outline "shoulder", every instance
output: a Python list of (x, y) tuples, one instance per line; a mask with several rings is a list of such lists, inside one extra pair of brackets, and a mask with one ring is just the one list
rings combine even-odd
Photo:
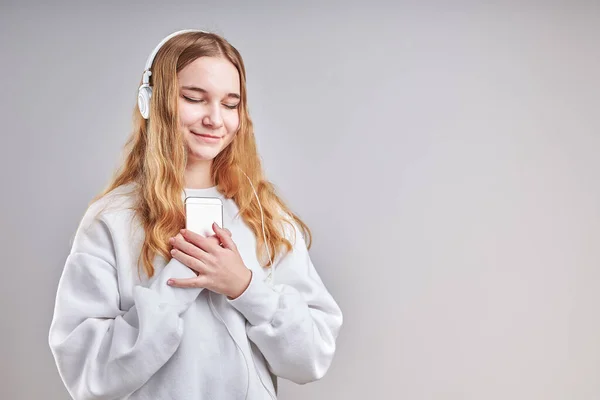
[(138, 185), (133, 182), (117, 187), (91, 203), (86, 211), (85, 216), (89, 218), (106, 217), (116, 214), (126, 213), (134, 209), (138, 195)]
[(110, 241), (111, 232), (116, 225), (123, 225), (118, 222), (126, 220), (125, 225), (133, 223), (132, 219), (135, 215), (135, 207), (138, 194), (137, 188), (137, 184), (129, 183), (116, 188), (89, 204), (79, 224), (74, 241), (75, 247), (88, 239), (98, 242)]
[(284, 238), (288, 240), (291, 244), (294, 251), (300, 250), (304, 251), (307, 247), (307, 241), (304, 235), (304, 232), (301, 226), (298, 222), (294, 217), (293, 213), (289, 210), (287, 211), (281, 208), (278, 208), (279, 214), (280, 229)]

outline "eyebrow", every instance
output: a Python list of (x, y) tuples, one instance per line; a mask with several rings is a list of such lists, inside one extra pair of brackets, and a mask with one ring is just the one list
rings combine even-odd
[[(191, 86), (183, 86), (182, 89), (190, 90), (199, 92), (200, 93), (205, 94), (209, 93), (204, 89), (199, 87)], [(240, 99), (240, 95), (236, 93), (229, 93), (225, 96), (231, 98)]]

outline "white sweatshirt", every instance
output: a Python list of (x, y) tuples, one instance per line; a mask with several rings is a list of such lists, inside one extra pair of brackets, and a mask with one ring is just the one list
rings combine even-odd
[(293, 251), (276, 260), (274, 287), (264, 282), (266, 271), (257, 262), (255, 236), (238, 214), (239, 209), (233, 200), (224, 198), (216, 189), (187, 189), (182, 194), (222, 198), (224, 205), (224, 227), (229, 229), (246, 266), (253, 271), (251, 283), (243, 294), (234, 300), (206, 289), (177, 288), (166, 285), (167, 279), (196, 277), (193, 271), (175, 259), (168, 261), (159, 256), (154, 259), (155, 275), (149, 279), (142, 272), (140, 280), (136, 264), (145, 234), (132, 210), (133, 196), (118, 197), (114, 194), (129, 192), (134, 186), (130, 184), (118, 188), (93, 204), (86, 212), (78, 228), (58, 286), (54, 313), (49, 333), (49, 343), (61, 377), (71, 396), (77, 400), (91, 399), (198, 400), (271, 399), (276, 397), (276, 376), (301, 384), (320, 379), (327, 371), (334, 355), (338, 333), (342, 324), (341, 310), (323, 284), (310, 259), (303, 236), (295, 225), (295, 244), (292, 229), (285, 233), (294, 244)]

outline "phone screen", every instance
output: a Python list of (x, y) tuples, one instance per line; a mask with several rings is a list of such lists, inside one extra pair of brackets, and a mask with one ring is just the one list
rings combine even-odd
[(221, 200), (217, 198), (188, 197), (185, 202), (186, 216), (186, 228), (192, 231), (200, 234), (204, 236), (209, 236), (216, 235), (211, 225), (215, 222), (221, 227), (223, 227), (223, 208)]

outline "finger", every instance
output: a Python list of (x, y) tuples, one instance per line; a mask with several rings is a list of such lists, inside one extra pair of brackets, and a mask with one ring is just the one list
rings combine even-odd
[(220, 243), (220, 238), (216, 235), (212, 235), (208, 237), (208, 241), (209, 240), (217, 244), (218, 245), (220, 245), (221, 241)]
[(181, 232), (184, 238), (189, 242), (190, 242), (206, 252), (213, 253), (221, 249), (220, 247), (208, 238), (195, 232), (191, 231), (187, 229), (182, 229)]
[(178, 240), (180, 240), (184, 239), (180, 232), (176, 236), (169, 238), (169, 244), (172, 245)]
[(192, 257), (204, 262), (209, 260), (209, 254), (200, 248), (189, 242), (179, 233), (174, 239), (175, 240), (170, 241), (173, 247), (183, 252)]
[(217, 223), (213, 223), (213, 229), (223, 244), (223, 247), (228, 249), (235, 250), (236, 246), (232, 239), (230, 235), (228, 235), (225, 229), (219, 227)]
[[(231, 230), (230, 232), (227, 228), (220, 228), (223, 230), (230, 236), (232, 236)], [(211, 236), (217, 236), (215, 235), (217, 234), (213, 235)]]
[(187, 288), (205, 288), (205, 284), (206, 284), (205, 280), (202, 275), (195, 278), (186, 278), (182, 279), (172, 278), (167, 281), (167, 284), (174, 287)]
[[(225, 228), (221, 228), (223, 231), (231, 237), (232, 235), (231, 231), (229, 229)], [(215, 233), (214, 235), (208, 236), (211, 237), (217, 237), (218, 239), (218, 235)], [(217, 225), (218, 227), (218, 224)], [(213, 230), (214, 232), (214, 229)]]
[(176, 259), (191, 269), (195, 271), (199, 274), (205, 273), (207, 270), (206, 264), (205, 264), (200, 260), (189, 255), (177, 249), (172, 249), (171, 252), (172, 257)]
[(222, 247), (221, 239), (220, 239), (218, 235), (215, 234), (208, 237), (208, 238), (214, 242), (219, 246)]

